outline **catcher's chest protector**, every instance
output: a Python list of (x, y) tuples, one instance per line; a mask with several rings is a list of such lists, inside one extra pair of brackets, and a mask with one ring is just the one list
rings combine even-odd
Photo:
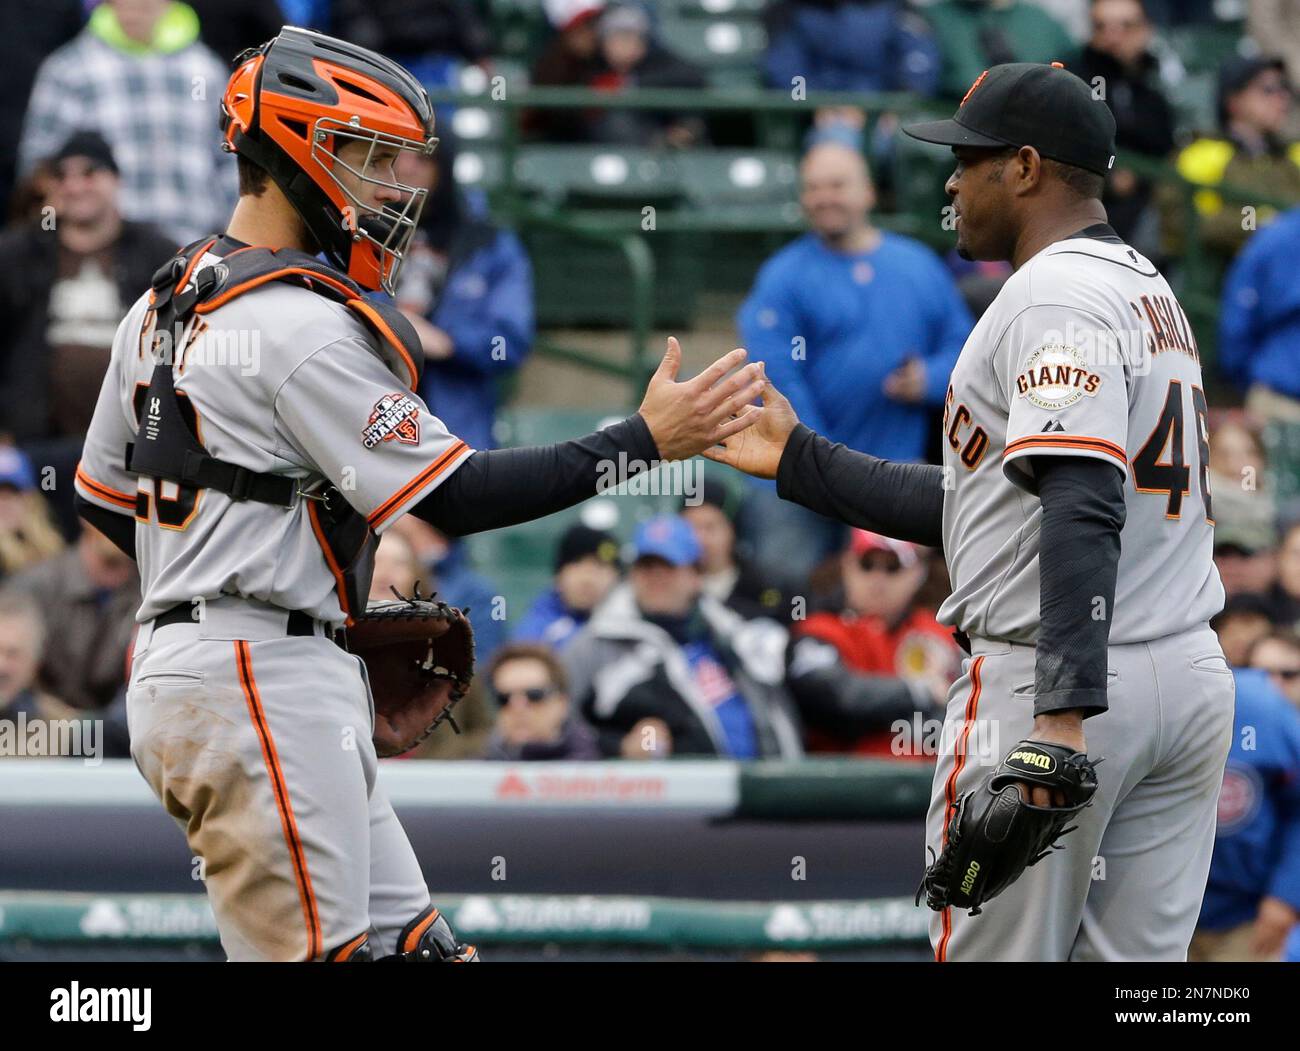
[[(137, 404), (139, 424), (134, 442), (127, 445), (124, 466), (133, 473), (222, 492), (234, 500), (251, 500), (289, 508), (300, 493), (301, 479), (254, 471), (211, 456), (199, 440), (192, 406), (175, 390), (173, 366), (195, 319), (268, 282), (279, 281), (297, 285), (348, 307), (366, 324), (377, 340), (371, 346), (403, 384), (415, 391), (422, 373), (423, 353), (415, 330), (393, 306), (364, 299), (364, 291), (349, 278), (302, 251), (244, 247), (199, 270), (198, 265), (215, 243), (214, 237), (190, 245), (153, 274), (150, 305), (155, 317), (151, 350), (155, 363), (149, 386)], [(371, 580), (376, 537), (364, 517), (354, 510), (334, 485), (324, 484), (305, 496), (315, 532), (321, 535), (344, 580), (344, 593), (338, 595), (349, 624), (365, 608)]]

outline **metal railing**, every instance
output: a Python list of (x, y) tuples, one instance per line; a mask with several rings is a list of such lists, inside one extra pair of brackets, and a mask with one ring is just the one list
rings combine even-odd
[[(630, 403), (635, 405), (653, 365), (647, 348), (654, 303), (655, 265), (637, 215), (605, 210), (557, 208), (530, 200), (520, 183), (517, 160), (524, 149), (522, 115), (532, 110), (640, 110), (690, 115), (711, 114), (751, 115), (755, 120), (759, 148), (800, 151), (799, 125), (818, 108), (844, 105), (862, 109), (871, 117), (887, 112), (906, 119), (950, 113), (948, 104), (902, 94), (812, 93), (799, 99), (786, 92), (746, 90), (641, 89), (619, 93), (600, 92), (580, 87), (537, 87), (513, 91), (507, 83), (503, 92), (473, 93), (448, 89), (430, 92), (436, 105), (479, 108), (504, 114), (500, 137), (490, 144), (501, 153), (503, 179), (490, 191), (493, 210), (503, 221), (522, 230), (543, 229), (570, 235), (580, 242), (616, 248), (628, 268), (632, 288), (629, 306), (629, 352), (624, 362), (612, 362), (596, 354), (538, 339), (537, 352), (628, 380)], [(1186, 181), (1171, 162), (1123, 152), (1116, 162), (1158, 185), (1175, 186), (1182, 204), (1181, 221), (1185, 250), (1180, 259), (1179, 294), (1204, 346), (1213, 347), (1218, 310), (1217, 286), (1220, 266), (1199, 237), (1201, 222), (1194, 195), (1207, 186)], [(795, 234), (804, 228), (800, 218), (790, 215), (738, 216), (686, 210), (659, 213), (654, 231), (677, 236), (740, 233)], [(916, 210), (874, 216), (881, 226), (913, 234), (939, 249), (949, 242), (937, 221), (943, 201), (936, 198), (933, 229)], [(1217, 183), (1212, 188), (1226, 203), (1284, 209), (1292, 204), (1249, 188)]]

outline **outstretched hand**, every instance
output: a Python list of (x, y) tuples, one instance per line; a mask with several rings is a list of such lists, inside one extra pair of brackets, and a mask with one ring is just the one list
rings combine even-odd
[(763, 407), (757, 411), (757, 422), (725, 438), (718, 444), (703, 451), (705, 457), (759, 478), (775, 478), (784, 451), (790, 435), (799, 421), (790, 403), (766, 377), (765, 371), (762, 375), (761, 401)]
[(761, 391), (761, 365), (751, 364), (730, 373), (746, 359), (746, 350), (738, 348), (719, 359), (695, 377), (681, 382), (676, 379), (681, 363), (681, 348), (676, 338), (668, 337), (665, 356), (649, 382), (639, 413), (647, 424), (661, 457), (666, 460), (688, 459), (748, 427), (758, 418), (759, 410), (749, 405)]

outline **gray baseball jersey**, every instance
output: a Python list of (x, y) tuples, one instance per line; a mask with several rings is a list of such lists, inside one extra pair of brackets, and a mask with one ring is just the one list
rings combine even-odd
[(1183, 960), (1199, 913), (1214, 841), (1215, 805), (1233, 724), (1233, 677), (1207, 620), (1222, 608), (1223, 591), (1213, 560), (1205, 399), (1196, 344), (1190, 325), (1166, 282), (1146, 259), (1117, 240), (1073, 237), (1045, 248), (1012, 276), (971, 334), (953, 371), (945, 412), (944, 543), (954, 589), (939, 615), (972, 635), (972, 655), (950, 692), (943, 739), (953, 743), (937, 759), (927, 828), (927, 847), (942, 852), (951, 808), (1034, 726), (1041, 510), (1027, 459), (1042, 455), (1095, 457), (1124, 471), (1126, 511), (1113, 610), (1096, 611), (1111, 621), (1107, 659), (1108, 710), (1086, 723), (1089, 755), (1105, 757), (1097, 795), (1059, 851), (1032, 868), (976, 917), (949, 908), (931, 917), (931, 939), (938, 960)]
[[(174, 373), (180, 404), (193, 415), (199, 438), (212, 455), (258, 472), (272, 472), (300, 479), (305, 492), (328, 479), (379, 533), (458, 468), (473, 450), (450, 434), (400, 376), (396, 377), (371, 348), (372, 336), (351, 310), (308, 290), (274, 282), (240, 296), (195, 320), (176, 341)], [(124, 470), (124, 449), (134, 439), (154, 363), (147, 349), (154, 332), (148, 295), (137, 301), (117, 330), (111, 358), (75, 481), (82, 497), (111, 510), (129, 509), (137, 516), (136, 545), (144, 598), (136, 619), (144, 622), (181, 603), (236, 594), (333, 623), (345, 619), (336, 593), (336, 572), (317, 537), (303, 495), (289, 509), (255, 501), (237, 502), (223, 493), (133, 476)], [(199, 260), (195, 273), (218, 261), (210, 253)]]
[(1054, 243), (1026, 263), (1008, 281), (972, 331), (953, 371), (944, 413), (945, 495), (943, 537), (954, 589), (939, 617), (971, 635), (1035, 643), (1039, 618), (1038, 546), (1041, 515), (1027, 458), (1047, 455), (1092, 456), (1113, 463), (1125, 474), (1126, 512), (1110, 636), (1112, 645), (1145, 641), (1181, 632), (1207, 621), (1222, 608), (1224, 593), (1214, 564), (1206, 412), (1198, 350), (1189, 322), (1165, 280), (1148, 260), (1119, 241), (1076, 237)]

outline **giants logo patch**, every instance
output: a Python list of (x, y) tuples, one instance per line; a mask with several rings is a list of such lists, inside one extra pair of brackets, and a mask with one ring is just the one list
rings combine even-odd
[(395, 440), (405, 444), (416, 445), (420, 442), (419, 405), (407, 395), (396, 393), (384, 396), (374, 407), (369, 417), (367, 426), (362, 430), (363, 446), (371, 450), (381, 443)]
[(1061, 344), (1048, 344), (1038, 349), (1030, 356), (1025, 370), (1016, 379), (1017, 396), (1028, 399), (1032, 404), (1044, 409), (1060, 409), (1073, 404), (1085, 396), (1094, 397), (1102, 382), (1102, 377), (1089, 369), (1083, 354), (1074, 347)]

